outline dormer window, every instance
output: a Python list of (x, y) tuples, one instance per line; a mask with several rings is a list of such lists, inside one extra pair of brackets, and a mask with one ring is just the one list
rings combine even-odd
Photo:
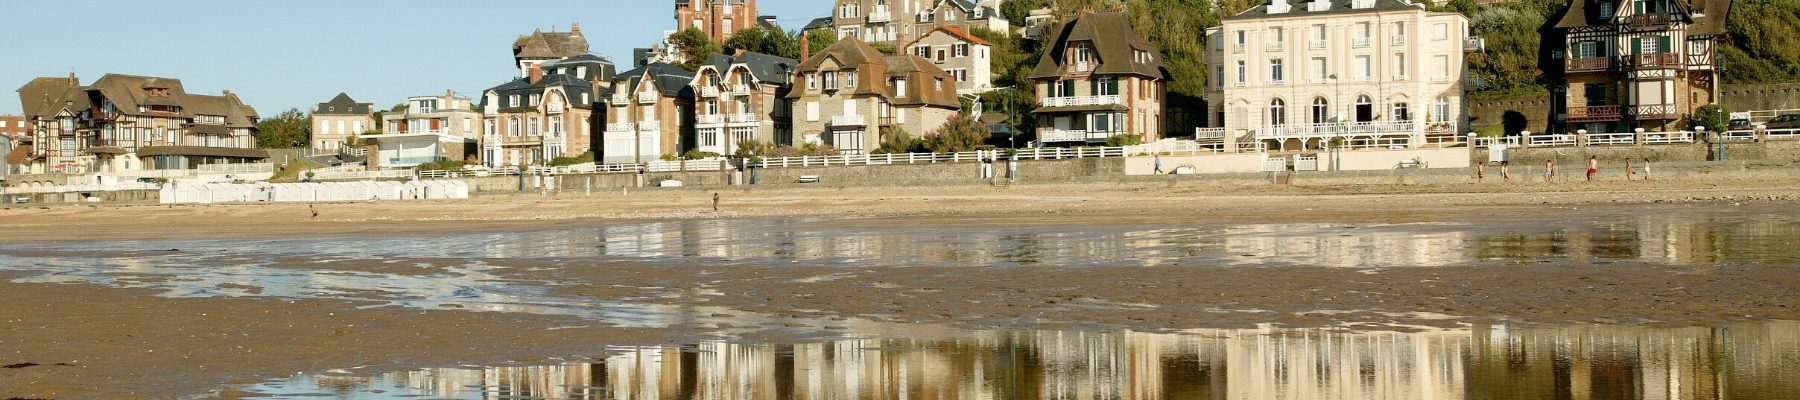
[(1599, 12), (1599, 16), (1604, 20), (1610, 20), (1614, 15), (1614, 5), (1610, 2), (1606, 2), (1604, 1), (1600, 3)]
[(824, 82), (824, 90), (834, 90), (838, 89), (836, 83), (837, 79), (837, 72), (823, 72)]
[(1089, 48), (1084, 44), (1075, 44), (1071, 49), (1072, 56), (1071, 57), (1075, 65), (1074, 71), (1086, 71), (1090, 70), (1090, 64), (1092, 60), (1092, 56)]

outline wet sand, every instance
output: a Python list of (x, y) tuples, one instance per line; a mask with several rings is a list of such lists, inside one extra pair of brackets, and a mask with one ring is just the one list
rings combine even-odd
[[(996, 328), (1181, 330), (1275, 323), (1285, 326), (1406, 330), (1478, 322), (1697, 325), (1736, 321), (1800, 320), (1800, 276), (1793, 265), (1522, 264), (1383, 269), (1296, 267), (1189, 268), (1173, 267), (1020, 268), (765, 266), (718, 269), (624, 263), (596, 268), (554, 268), (554, 261), (501, 261), (506, 276), (559, 282), (556, 294), (685, 306), (711, 306), (805, 318), (861, 318), (972, 329)], [(919, 226), (979, 226), (984, 220), (1026, 220), (1050, 230), (1073, 225), (1311, 222), (1413, 222), (1501, 214), (1579, 217), (1583, 208), (1678, 202), (1706, 208), (1748, 203), (1800, 206), (1800, 182), (1784, 177), (1708, 184), (1690, 182), (1523, 186), (1500, 189), (1470, 185), (1314, 187), (1231, 187), (1148, 184), (1125, 185), (843, 189), (821, 188), (724, 192), (725, 212), (710, 213), (710, 192), (687, 190), (558, 197), (544, 203), (525, 195), (423, 203), (350, 203), (321, 205), (321, 221), (308, 221), (305, 205), (121, 206), (0, 210), (0, 230), (8, 242), (127, 238), (241, 238), (325, 235), (402, 235), (475, 230), (508, 231), (648, 220), (814, 215), (867, 217), (859, 222)], [(704, 335), (709, 327), (609, 328), (569, 317), (491, 312), (424, 311), (340, 301), (254, 298), (163, 298), (148, 290), (103, 288), (92, 284), (12, 284), (21, 272), (0, 273), (0, 365), (39, 364), (0, 369), (0, 397), (45, 398), (166, 397), (214, 392), (223, 384), (248, 384), (296, 373), (375, 365), (378, 370), (465, 364), (543, 363), (554, 357), (600, 353), (602, 345), (679, 343)]]

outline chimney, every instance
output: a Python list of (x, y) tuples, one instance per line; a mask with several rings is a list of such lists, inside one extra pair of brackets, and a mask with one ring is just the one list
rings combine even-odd
[(580, 37), (582, 36), (580, 27), (578, 22), (572, 22), (571, 29), (571, 36), (576, 37)]
[(806, 60), (810, 58), (810, 45), (809, 36), (803, 31), (799, 42), (800, 52), (800, 60), (804, 62)]
[(74, 72), (70, 72), (68, 76), (68, 81), (69, 85), (74, 86), (79, 86), (79, 80)]
[(531, 69), (529, 72), (529, 83), (535, 85), (543, 78), (544, 74), (540, 64), (532, 64)]

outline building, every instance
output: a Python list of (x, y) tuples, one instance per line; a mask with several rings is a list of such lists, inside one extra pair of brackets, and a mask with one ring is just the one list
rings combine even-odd
[(610, 96), (605, 98), (605, 125), (601, 160), (605, 163), (637, 163), (657, 160), (666, 155), (675, 156), (696, 148), (693, 140), (695, 92), (691, 84), (695, 78), (694, 72), (663, 62), (655, 62), (642, 67), (618, 74), (611, 83), (613, 90)]
[(1216, 138), (1235, 150), (1238, 142), (1256, 141), (1269, 150), (1316, 150), (1333, 141), (1356, 147), (1419, 147), (1432, 142), (1451, 142), (1466, 124), (1462, 84), (1467, 69), (1463, 58), (1470, 21), (1458, 13), (1428, 12), (1423, 5), (1399, 0), (1332, 0), (1293, 4), (1277, 0), (1222, 19), (1221, 26), (1208, 30), (1207, 64), (1211, 74), (1206, 101), (1214, 116), (1208, 125), (1225, 131)]
[(546, 33), (539, 31), (516, 40), (513, 49), (516, 63), (522, 67), (522, 76), (484, 91), (481, 102), (481, 117), (473, 119), (480, 122), (480, 157), (484, 165), (492, 167), (537, 165), (547, 163), (558, 157), (575, 157), (591, 151), (599, 155), (597, 136), (600, 120), (595, 106), (605, 96), (616, 68), (610, 60), (587, 52), (588, 43), (577, 24), (567, 33)]
[(8, 168), (9, 172), (16, 171), (18, 166), (26, 165), (25, 161), (31, 152), (28, 141), (31, 137), (27, 122), (23, 115), (0, 115), (0, 136), (4, 136), (0, 141), (0, 157), (4, 157), (5, 161), (0, 167)]
[(5, 135), (9, 137), (19, 137), (26, 136), (30, 131), (27, 127), (26, 120), (23, 115), (0, 115), (0, 135)]
[(1016, 31), (1023, 37), (1028, 40), (1039, 40), (1048, 33), (1049, 29), (1054, 26), (1057, 19), (1054, 10), (1047, 8), (1040, 8), (1042, 9), (1031, 10), (1028, 15), (1024, 20), (1025, 25)]
[(1551, 98), (1551, 129), (1570, 134), (1582, 130), (1597, 133), (1620, 133), (1642, 128), (1648, 131), (1673, 131), (1690, 129), (1679, 122), (1704, 105), (1718, 103), (1718, 45), (1724, 41), (1731, 0), (1701, 0), (1685, 1), (1663, 0), (1573, 0), (1552, 21), (1551, 32), (1543, 42), (1552, 55), (1541, 68), (1547, 73)]
[(828, 144), (847, 154), (860, 154), (877, 148), (883, 137), (901, 128), (915, 137), (937, 129), (960, 108), (953, 77), (929, 61), (912, 54), (886, 56), (858, 38), (850, 37), (838, 41), (817, 55), (809, 55), (796, 70), (796, 80), (804, 82), (804, 86), (797, 84), (787, 97), (794, 102), (793, 126), (799, 142)]
[(723, 42), (735, 32), (760, 23), (755, 0), (675, 0), (675, 15), (677, 30), (698, 29), (705, 33), (714, 40)]
[(484, 125), (483, 113), (475, 109), (469, 98), (457, 95), (447, 89), (441, 96), (415, 96), (408, 99), (404, 110), (382, 113), (382, 134), (366, 136), (375, 150), (375, 156), (370, 158), (370, 169), (411, 168), (423, 163), (447, 160), (463, 160), (474, 156)]
[(836, 0), (832, 22), (840, 38), (856, 38), (869, 43), (904, 44), (921, 34), (943, 26), (952, 26), (968, 32), (978, 28), (1001, 32), (1009, 32), (1007, 20), (999, 13), (1001, 0), (985, 0), (978, 2), (963, 0)]
[(954, 77), (958, 94), (974, 94), (993, 90), (991, 67), (991, 59), (992, 43), (975, 36), (960, 28), (953, 26), (944, 26), (928, 31), (913, 42), (904, 46), (905, 51), (925, 58)]
[(582, 33), (578, 23), (573, 23), (569, 32), (545, 32), (538, 30), (529, 35), (523, 35), (517, 38), (512, 47), (516, 65), (519, 69), (519, 78), (529, 77), (532, 65), (590, 53), (588, 41)]
[(1120, 135), (1135, 135), (1147, 142), (1159, 139), (1168, 78), (1158, 48), (1135, 32), (1125, 11), (1117, 9), (1110, 11), (1083, 11), (1045, 40), (1043, 55), (1028, 77), (1033, 80), (1039, 107), (1032, 112), (1036, 121), (1038, 142), (1043, 145), (1078, 145), (1103, 142), (1110, 137)]
[(476, 141), (439, 131), (414, 131), (412, 132), (385, 132), (379, 135), (371, 135), (365, 139), (370, 150), (367, 165), (369, 170), (416, 169), (420, 164), (450, 160), (463, 160), (475, 155)]
[(792, 88), (791, 71), (799, 65), (798, 60), (758, 53), (740, 51), (737, 55), (714, 54), (699, 68), (689, 86), (698, 97), (694, 106), (696, 143), (695, 148), (705, 152), (733, 154), (739, 144), (752, 141), (772, 144), (793, 145), (791, 103), (787, 96)]
[(358, 103), (345, 93), (340, 93), (328, 102), (318, 103), (312, 111), (311, 116), (312, 126), (310, 143), (311, 148), (325, 150), (335, 150), (347, 147), (356, 137), (376, 128), (372, 115), (374, 110), (372, 103)]
[(33, 173), (69, 173), (120, 172), (149, 169), (188, 169), (207, 164), (260, 162), (267, 159), (267, 152), (255, 149), (254, 130), (259, 115), (229, 90), (217, 96), (186, 93), (179, 79), (113, 74), (105, 75), (91, 85), (83, 86), (72, 73), (69, 77), (45, 77), (32, 80), (18, 90), (31, 131), (32, 152), (24, 161)]

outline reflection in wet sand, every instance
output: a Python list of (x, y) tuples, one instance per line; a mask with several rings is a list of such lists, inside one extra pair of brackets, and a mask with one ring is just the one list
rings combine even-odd
[(254, 387), (251, 391), (274, 394), (331, 393), (353, 398), (402, 393), (445, 398), (656, 399), (1288, 399), (1386, 398), (1407, 399), (1498, 398), (1641, 399), (1778, 399), (1800, 392), (1800, 383), (1788, 377), (1800, 364), (1800, 322), (1774, 322), (1714, 328), (1660, 328), (1587, 325), (1555, 328), (1515, 328), (1482, 325), (1468, 329), (1411, 333), (1265, 329), (1207, 330), (1178, 334), (1054, 332), (1003, 333), (942, 340), (868, 339), (789, 345), (711, 343), (666, 347), (618, 348), (602, 362), (529, 367), (455, 368), (384, 374), (378, 377), (304, 376)]

